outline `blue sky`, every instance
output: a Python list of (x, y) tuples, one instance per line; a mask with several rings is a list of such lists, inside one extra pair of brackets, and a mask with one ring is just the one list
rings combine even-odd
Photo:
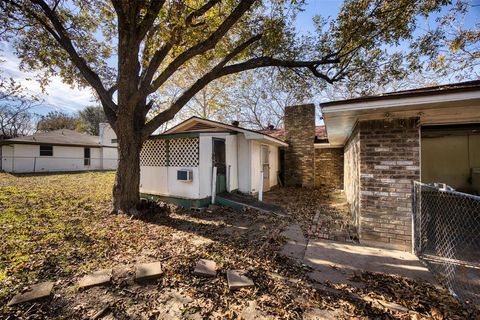
[[(11, 77), (22, 83), (30, 92), (37, 94), (41, 94), (45, 102), (42, 107), (39, 107), (35, 112), (43, 114), (53, 110), (59, 110), (71, 113), (78, 111), (87, 106), (95, 103), (90, 89), (86, 88), (72, 88), (68, 85), (63, 83), (59, 77), (52, 77), (50, 85), (46, 88), (46, 92), (42, 93), (39, 85), (35, 78), (35, 73), (27, 73), (19, 70), (19, 60), (14, 54), (11, 47), (6, 43), (0, 43), (1, 57), (2, 62), (0, 66), (6, 76)], [(325, 17), (330, 17), (334, 18), (337, 14), (342, 4), (342, 0), (309, 0), (304, 11), (299, 14), (296, 24), (297, 30), (302, 33), (314, 31), (312, 19), (315, 15), (319, 14)], [(464, 22), (466, 26), (471, 26), (479, 22), (480, 12), (480, 0), (471, 0), (470, 2), (473, 6), (471, 11)], [(420, 28), (423, 29), (434, 21), (435, 15), (427, 21), (421, 21)]]

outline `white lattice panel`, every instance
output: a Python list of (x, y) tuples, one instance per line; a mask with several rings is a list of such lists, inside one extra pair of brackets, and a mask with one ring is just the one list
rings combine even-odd
[(195, 167), (199, 165), (199, 138), (180, 138), (178, 139), (173, 139), (169, 141), (169, 165), (175, 167)]
[(144, 142), (140, 155), (140, 166), (167, 166), (167, 154), (166, 141), (162, 139), (156, 139), (154, 140), (148, 140)]

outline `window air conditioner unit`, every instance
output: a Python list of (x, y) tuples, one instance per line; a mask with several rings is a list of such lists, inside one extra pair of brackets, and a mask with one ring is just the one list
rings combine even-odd
[(192, 170), (188, 170), (182, 169), (181, 170), (177, 170), (177, 180), (180, 181), (192, 181), (193, 177), (193, 173)]

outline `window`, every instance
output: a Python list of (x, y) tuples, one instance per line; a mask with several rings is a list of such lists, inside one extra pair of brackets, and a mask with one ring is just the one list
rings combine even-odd
[(90, 166), (90, 148), (84, 148), (84, 165), (86, 166)]
[(53, 156), (53, 146), (49, 145), (41, 145), (40, 148), (40, 156)]
[(117, 143), (118, 140), (116, 139), (111, 139), (111, 142), (112, 144)]

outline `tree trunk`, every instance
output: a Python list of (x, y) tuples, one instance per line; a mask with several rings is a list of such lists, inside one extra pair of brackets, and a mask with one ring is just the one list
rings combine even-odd
[(135, 206), (139, 203), (140, 197), (139, 191), (140, 179), (140, 153), (143, 142), (142, 135), (134, 130), (132, 126), (125, 126), (119, 126), (120, 129), (117, 132), (119, 159), (113, 191), (113, 213), (123, 213), (138, 216), (138, 212)]

